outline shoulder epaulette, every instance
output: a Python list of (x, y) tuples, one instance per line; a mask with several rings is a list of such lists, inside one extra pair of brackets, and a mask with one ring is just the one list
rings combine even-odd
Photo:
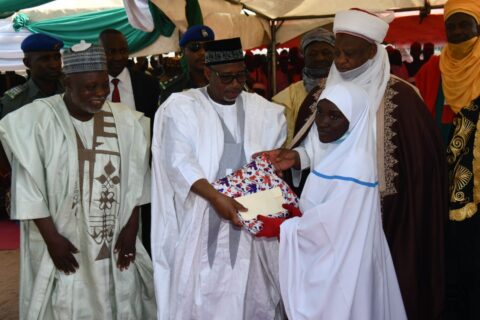
[(24, 92), (26, 88), (26, 84), (22, 84), (22, 85), (17, 86), (10, 89), (5, 92), (4, 95), (9, 97), (11, 99), (15, 99), (20, 93)]
[(160, 86), (162, 90), (164, 90), (168, 88), (177, 82), (182, 79), (182, 74), (178, 75), (176, 75), (173, 77), (165, 81), (160, 82)]

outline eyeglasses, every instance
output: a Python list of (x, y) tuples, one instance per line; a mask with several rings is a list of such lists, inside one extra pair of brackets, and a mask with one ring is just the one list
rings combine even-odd
[(221, 73), (211, 68), (210, 68), (215, 75), (220, 79), (221, 83), (225, 84), (229, 84), (233, 82), (234, 79), (236, 79), (238, 83), (243, 84), (246, 82), (247, 78), (247, 73), (245, 69), (244, 71), (237, 73)]
[(192, 52), (197, 52), (202, 49), (204, 48), (204, 47), (203, 43), (199, 42), (191, 42), (186, 45), (186, 47)]

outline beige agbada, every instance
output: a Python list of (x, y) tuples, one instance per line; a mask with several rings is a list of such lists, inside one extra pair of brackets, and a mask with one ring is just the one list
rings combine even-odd
[[(74, 125), (60, 94), (44, 99), (38, 100), (5, 117), (0, 123), (0, 138), (12, 167), (12, 219), (21, 220), (21, 250), (20, 319), (155, 319), (156, 309), (153, 286), (153, 275), (151, 262), (138, 236), (136, 242), (136, 260), (128, 269), (122, 272), (116, 267), (117, 255), (112, 252), (120, 231), (129, 219), (134, 207), (149, 202), (150, 189), (148, 120), (141, 113), (129, 111), (124, 105), (106, 103), (103, 108), (104, 120), (111, 124), (103, 127), (109, 134), (100, 138), (104, 146), (98, 148), (111, 153), (97, 156), (93, 168), (83, 161), (80, 167)], [(75, 256), (80, 267), (74, 275), (66, 275), (55, 268), (44, 241), (32, 219), (51, 217), (58, 231), (80, 250)], [(80, 132), (79, 137), (87, 149), (90, 135)], [(24, 124), (24, 130), (18, 130), (18, 123)], [(110, 137), (116, 131), (118, 139)]]

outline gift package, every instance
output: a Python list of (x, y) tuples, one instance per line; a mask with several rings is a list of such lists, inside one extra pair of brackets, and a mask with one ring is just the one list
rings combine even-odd
[(255, 219), (258, 214), (271, 217), (279, 217), (283, 218), (288, 217), (288, 211), (282, 208), (282, 204), (290, 204), (298, 206), (298, 198), (285, 181), (275, 174), (273, 166), (264, 153), (263, 154), (241, 168), (223, 178), (219, 179), (212, 184), (215, 189), (224, 194), (230, 197), (235, 198), (249, 210), (246, 212), (239, 212), (238, 215), (244, 226), (250, 233), (255, 234), (261, 230), (262, 226), (262, 222)]

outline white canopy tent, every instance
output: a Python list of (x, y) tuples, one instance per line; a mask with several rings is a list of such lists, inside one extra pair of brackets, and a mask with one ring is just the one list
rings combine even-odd
[[(272, 53), (277, 43), (283, 43), (304, 33), (316, 27), (324, 25), (333, 21), (333, 17), (336, 12), (354, 7), (365, 9), (376, 12), (381, 11), (406, 11), (421, 10), (428, 13), (431, 8), (442, 7), (447, 0), (378, 0), (374, 1), (368, 0), (198, 0), (202, 11), (204, 23), (213, 29), (217, 39), (233, 37), (240, 37), (245, 50), (263, 45), (269, 45)], [(150, 0), (164, 12), (182, 33), (188, 26), (185, 14), (186, 0), (177, 0), (173, 2), (169, 0)], [(272, 88), (275, 88), (275, 68), (272, 68), (271, 76)], [(276, 64), (275, 55), (271, 56), (272, 67)]]
[[(263, 45), (270, 45), (273, 49), (277, 43), (283, 43), (304, 33), (314, 28), (331, 22), (335, 12), (353, 7), (357, 7), (375, 11), (386, 10), (418, 10), (430, 6), (442, 6), (447, 0), (378, 0), (374, 2), (369, 0), (212, 0), (198, 0), (202, 11), (204, 23), (212, 28), (215, 32), (217, 39), (236, 37), (241, 37), (244, 49), (257, 47)], [(21, 11), (28, 15), (33, 22), (56, 17), (125, 6), (131, 24), (136, 27), (145, 31), (151, 31), (152, 25), (148, 20), (148, 4), (148, 0), (57, 0), (41, 6)], [(0, 19), (0, 70), (14, 70), (23, 68), (22, 58), (23, 54), (20, 49), (20, 42), (31, 33), (25, 30), (18, 32), (13, 31), (11, 18)], [(186, 0), (151, 0), (156, 6), (166, 14), (175, 25), (179, 31), (184, 32), (188, 25), (185, 14)], [(150, 46), (133, 55), (137, 56), (155, 54), (178, 50), (178, 32), (174, 31), (172, 37), (161, 37)]]
[(368, 0), (325, 0), (321, 1), (317, 0), (226, 0), (229, 2), (235, 2), (240, 4), (249, 9), (259, 13), (263, 16), (271, 20), (280, 19), (308, 19), (317, 16), (330, 16), (341, 10), (346, 10), (353, 7), (371, 10), (375, 11), (380, 10), (414, 10), (424, 7), (427, 2), (432, 6), (439, 6), (444, 4), (447, 0), (432, 0), (428, 1), (420, 0), (378, 0), (374, 1)]
[[(242, 38), (242, 44), (246, 49), (268, 44), (272, 41), (271, 24), (283, 24), (276, 30), (275, 39), (277, 43), (283, 43), (307, 31), (332, 21), (332, 18), (337, 11), (344, 10), (354, 7), (377, 11), (393, 10), (397, 11), (418, 10), (425, 8), (426, 3), (432, 7), (442, 7), (447, 0), (379, 0), (375, 1), (367, 0), (199, 0), (205, 24), (213, 28), (218, 39), (238, 36)], [(184, 9), (186, 4), (186, 0), (152, 0), (172, 21), (182, 33), (187, 27), (187, 23)], [(253, 12), (255, 15), (246, 16), (247, 11)]]
[[(103, 10), (119, 8), (124, 7), (124, 0), (56, 0), (49, 3), (29, 9), (19, 11), (24, 13), (29, 17), (30, 21), (40, 21), (53, 18)], [(12, 21), (13, 17), (9, 17), (5, 19), (0, 19), (0, 71), (19, 70), (25, 69), (22, 61), (23, 57), (23, 53), (20, 48), (21, 43), (31, 32), (25, 29), (21, 29), (18, 33), (13, 28)], [(174, 31), (171, 37), (160, 36), (154, 43), (138, 52), (133, 53), (134, 56), (143, 56), (178, 50), (178, 31)], [(129, 3), (130, 9), (135, 10), (138, 18), (149, 7), (136, 7), (137, 1), (125, 0), (125, 2)], [(126, 13), (131, 17), (131, 11)]]

